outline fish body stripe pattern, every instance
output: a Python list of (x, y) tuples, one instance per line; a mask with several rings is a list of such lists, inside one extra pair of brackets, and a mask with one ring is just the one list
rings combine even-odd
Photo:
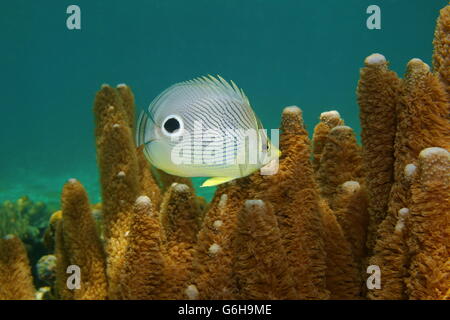
[[(222, 178), (216, 180), (225, 181), (224, 177), (238, 177), (247, 175), (266, 164), (261, 162), (265, 157), (260, 157), (261, 152), (265, 154), (269, 141), (260, 121), (256, 116), (247, 97), (242, 90), (238, 88), (234, 82), (229, 83), (220, 77), (207, 76), (198, 78), (173, 85), (164, 91), (153, 100), (148, 109), (140, 115), (137, 126), (136, 141), (138, 145), (145, 144), (144, 153), (153, 165), (171, 174), (183, 176), (213, 176)], [(173, 153), (182, 149), (183, 159), (194, 159), (191, 163), (180, 162), (176, 164), (173, 160)], [(171, 126), (166, 127), (167, 119), (171, 119)], [(244, 162), (250, 159), (254, 162), (250, 163)], [(173, 131), (169, 133), (166, 128)], [(237, 160), (244, 161), (240, 164)], [(255, 153), (250, 157), (251, 152)]]

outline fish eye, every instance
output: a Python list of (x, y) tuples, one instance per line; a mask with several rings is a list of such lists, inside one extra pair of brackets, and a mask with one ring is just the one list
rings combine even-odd
[(168, 133), (173, 133), (180, 128), (180, 124), (178, 120), (174, 118), (171, 118), (165, 121), (167, 122), (164, 123), (164, 127)]
[(182, 120), (177, 116), (175, 115), (169, 115), (163, 122), (162, 126), (164, 134), (168, 135), (170, 136), (178, 133), (183, 126)]

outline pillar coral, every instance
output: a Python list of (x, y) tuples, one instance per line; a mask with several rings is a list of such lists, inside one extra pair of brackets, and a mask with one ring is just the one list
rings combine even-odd
[(143, 146), (139, 146), (136, 151), (137, 153), (137, 158), (138, 162), (139, 170), (138, 178), (140, 187), (140, 194), (148, 196), (151, 200), (152, 204), (157, 211), (160, 205), (162, 196), (161, 191), (157, 183), (152, 174), (151, 167), (149, 162), (146, 158), (143, 151)]
[[(435, 75), (431, 73), (428, 66), (419, 59), (412, 59), (408, 64), (404, 84), (403, 93), (398, 101), (397, 112), (397, 125), (395, 143), (395, 155), (394, 174), (395, 180), (390, 192), (387, 216), (379, 227), (378, 232), (379, 243), (377, 243), (372, 260), (376, 260), (379, 265), (390, 269), (392, 273), (392, 285), (385, 280), (384, 290), (391, 293), (386, 295), (391, 298), (402, 299), (407, 297), (406, 288), (402, 279), (407, 273), (409, 261), (409, 256), (406, 243), (387, 241), (394, 232), (398, 219), (398, 212), (403, 208), (408, 208), (410, 203), (410, 180), (405, 171), (406, 165), (415, 162), (422, 149), (431, 146), (441, 147), (449, 150), (450, 142), (448, 138), (448, 103), (446, 94), (442, 85)], [(395, 272), (394, 265), (390, 264), (388, 257), (393, 253), (392, 245), (405, 255), (401, 260), (403, 264), (397, 264), (397, 276)], [(395, 236), (395, 240), (406, 242), (406, 237), (399, 237)]]
[(404, 82), (404, 93), (399, 100), (397, 111), (397, 115), (398, 121), (395, 144), (395, 183), (392, 188), (390, 197), (389, 212), (397, 212), (400, 208), (408, 206), (408, 200), (406, 196), (408, 189), (403, 182), (404, 176), (403, 172), (406, 165), (416, 160), (419, 154), (424, 148), (432, 146), (440, 147), (450, 149), (450, 142), (448, 138), (448, 119), (449, 105), (444, 88), (435, 75), (430, 72), (429, 67), (419, 59), (411, 59), (407, 66), (407, 71)]
[(62, 220), (62, 213), (60, 217), (55, 223), (55, 255), (56, 259), (55, 276), (55, 286), (57, 297), (64, 300), (74, 300), (74, 292), (67, 287), (67, 269), (70, 264), (70, 257), (68, 251), (64, 242), (63, 225)]
[(286, 253), (282, 241), (280, 231), (277, 224), (277, 219), (269, 205), (265, 204), (262, 200), (246, 200), (243, 207), (238, 214), (238, 218), (236, 232), (233, 243), (234, 250), (233, 261), (233, 266), (239, 290), (239, 298), (244, 299), (295, 299), (297, 296), (293, 276), (290, 272), (286, 257)]
[(409, 299), (444, 299), (450, 284), (450, 196), (450, 154), (446, 149), (431, 147), (423, 150), (419, 155), (419, 164), (411, 188), (410, 214), (408, 223), (410, 235), (408, 243), (409, 249), (412, 255), (407, 282)]
[[(281, 156), (277, 173), (270, 175), (255, 174), (219, 186), (212, 203), (205, 207), (194, 194), (190, 179), (171, 176), (150, 166), (140, 148), (136, 150), (134, 139), (134, 97), (129, 87), (123, 84), (114, 89), (106, 85), (98, 92), (94, 106), (97, 153), (102, 190), (106, 256), (106, 275), (109, 299), (264, 299), (360, 299), (366, 263), (380, 266), (382, 273), (382, 290), (367, 290), (369, 299), (448, 299), (449, 295), (448, 200), (449, 101), (448, 96), (448, 6), (442, 10), (435, 33), (433, 62), (435, 74), (419, 59), (410, 60), (404, 82), (388, 69), (387, 60), (380, 54), (367, 56), (357, 91), (361, 111), (363, 179), (355, 172), (361, 157), (354, 136), (336, 111), (323, 113), (315, 129), (312, 162), (309, 142), (300, 109), (291, 106), (283, 110), (280, 141)], [(81, 299), (80, 295), (66, 288), (66, 269), (74, 260), (86, 261), (76, 248), (82, 248), (83, 239), (71, 240), (75, 223), (89, 212), (87, 198), (75, 206), (83, 196), (83, 191), (75, 185), (66, 186), (63, 202), (63, 220), (53, 219), (56, 241), (57, 269), (56, 286), (61, 299)], [(437, 149), (419, 152), (427, 147), (441, 147)], [(322, 200), (316, 176), (322, 188)]]
[(344, 233), (333, 212), (329, 207), (327, 202), (322, 199), (320, 205), (324, 228), (324, 240), (326, 252), (326, 286), (330, 293), (330, 299), (347, 299), (360, 299), (360, 292), (361, 288), (360, 279), (360, 270), (354, 259), (350, 244), (346, 239)]
[(127, 245), (127, 238), (125, 234), (129, 232), (134, 202), (138, 195), (140, 187), (138, 178), (139, 168), (132, 132), (129, 126), (130, 121), (128, 118), (129, 114), (124, 106), (120, 92), (104, 84), (101, 90), (97, 93), (94, 105), (94, 110), (96, 129), (97, 159), (100, 172), (100, 179), (103, 203), (102, 208), (105, 226), (106, 249), (107, 257), (107, 273), (109, 285), (109, 299), (120, 299), (120, 291), (119, 286), (121, 270), (124, 263), (125, 252)]
[(128, 246), (125, 257), (125, 264), (122, 270), (120, 285), (122, 295), (124, 299), (137, 299), (141, 300), (154, 299), (162, 299), (162, 294), (161, 290), (164, 286), (164, 270), (165, 266), (164, 255), (164, 250), (162, 242), (162, 230), (157, 212), (148, 196), (140, 196), (135, 200), (133, 219), (130, 227), (130, 231), (127, 235), (128, 239)]
[(191, 283), (186, 289), (186, 294), (188, 298), (211, 299), (236, 299), (238, 296), (237, 284), (234, 277), (232, 266), (233, 253), (232, 241), (236, 228), (237, 220), (237, 216), (241, 209), (243, 202), (247, 195), (248, 182), (248, 178), (242, 178), (239, 182), (233, 181), (219, 186), (209, 207), (198, 235), (198, 240), (195, 249), (193, 264), (194, 270)]
[(166, 280), (165, 296), (170, 299), (185, 299), (184, 292), (189, 283), (190, 276), (193, 271), (192, 263), (194, 251), (194, 247), (197, 241), (197, 235), (202, 221), (203, 215), (197, 203), (195, 195), (192, 189), (188, 185), (174, 182), (166, 191), (160, 209), (160, 218), (164, 231), (163, 237), (166, 249), (166, 266), (165, 270)]
[(344, 125), (344, 121), (342, 120), (338, 111), (333, 110), (331, 111), (323, 112), (320, 116), (320, 122), (315, 126), (313, 136), (313, 158), (312, 163), (314, 171), (317, 172), (320, 166), (321, 157), (323, 149), (325, 145), (329, 131), (333, 128), (337, 126)]
[(191, 179), (186, 177), (180, 177), (169, 174), (155, 167), (152, 167), (152, 171), (155, 177), (155, 178), (159, 185), (162, 193), (165, 193), (170, 186), (174, 183), (178, 183), (186, 185), (193, 189), (193, 185)]
[(202, 222), (201, 220), (202, 216), (195, 197), (193, 190), (185, 184), (177, 183), (173, 183), (171, 187), (165, 192), (160, 211), (160, 217), (165, 233), (165, 238), (168, 243), (175, 242), (185, 242), (194, 245), (197, 240), (197, 234)]
[(307, 133), (303, 124), (302, 113), (298, 106), (284, 108), (281, 123), (280, 147), (282, 154), (279, 160), (279, 168), (277, 173), (273, 175), (261, 175), (257, 172), (251, 176), (251, 186), (249, 190), (249, 198), (260, 199), (272, 205), (277, 219), (292, 275), (299, 275), (294, 278), (298, 299), (322, 299), (327, 298), (329, 293), (325, 285), (326, 257), (323, 236), (323, 224), (319, 206), (319, 191), (314, 178), (314, 174), (310, 158), (310, 145)]
[(362, 263), (367, 254), (366, 240), (367, 234), (368, 219), (367, 204), (368, 206), (367, 192), (363, 184), (362, 186), (356, 181), (347, 181), (339, 186), (335, 202), (334, 214), (338, 222), (342, 229), (345, 238), (351, 246), (351, 249), (355, 262), (359, 267), (361, 271), (363, 267)]
[(33, 283), (30, 266), (25, 246), (18, 237), (12, 235), (8, 235), (0, 239), (0, 300), (35, 300), (35, 289)]
[(361, 137), (363, 146), (362, 150), (363, 156), (363, 168), (368, 191), (369, 203), (369, 214), (370, 220), (368, 232), (368, 249), (372, 249), (376, 240), (376, 230), (386, 215), (389, 194), (393, 181), (394, 145), (396, 126), (396, 120), (395, 113), (398, 99), (402, 89), (400, 80), (395, 72), (389, 70), (385, 57), (380, 54), (372, 54), (365, 59), (365, 67), (360, 70), (360, 78), (357, 89), (357, 95), (360, 108)]
[(56, 263), (61, 263), (61, 270), (56, 275), (64, 278), (57, 281), (64, 285), (69, 275), (64, 268), (70, 265), (75, 265), (79, 267), (81, 272), (80, 288), (73, 291), (72, 295), (75, 300), (103, 300), (107, 298), (107, 290), (106, 267), (105, 255), (102, 244), (98, 235), (95, 221), (91, 213), (91, 209), (86, 192), (81, 184), (74, 179), (70, 179), (64, 186), (62, 194), (62, 234), (58, 237), (58, 241), (64, 242), (58, 246), (63, 246), (65, 257), (60, 257), (64, 260)]
[(435, 31), (433, 45), (434, 45), (433, 60), (433, 68), (436, 73), (446, 89), (447, 95), (450, 100), (450, 39), (448, 35), (450, 34), (450, 4), (440, 10), (440, 14), (436, 24), (436, 29)]
[(321, 155), (320, 167), (317, 173), (317, 178), (320, 188), (322, 197), (326, 199), (333, 210), (334, 208), (334, 202), (338, 187), (346, 181), (353, 180), (362, 182), (362, 159), (359, 146), (357, 144), (356, 137), (352, 129), (347, 126), (337, 126), (330, 130)]

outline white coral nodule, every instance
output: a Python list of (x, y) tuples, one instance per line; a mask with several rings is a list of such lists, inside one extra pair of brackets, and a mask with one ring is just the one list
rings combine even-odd
[(210, 255), (216, 255), (219, 251), (220, 253), (221, 249), (220, 245), (219, 245), (215, 243), (213, 244), (209, 247), (208, 251)]
[(188, 299), (193, 300), (199, 299), (198, 298), (199, 293), (197, 287), (194, 285), (190, 285), (185, 289), (185, 293)]

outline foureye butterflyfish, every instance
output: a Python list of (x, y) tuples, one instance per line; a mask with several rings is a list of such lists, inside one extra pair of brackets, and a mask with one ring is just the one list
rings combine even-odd
[(172, 85), (153, 100), (147, 110), (142, 112), (139, 117), (137, 127), (136, 140), (138, 145), (144, 145), (144, 152), (148, 160), (156, 167), (170, 174), (185, 177), (212, 177), (204, 182), (202, 186), (213, 186), (249, 175), (278, 158), (280, 153), (277, 147), (269, 140), (266, 132), (253, 110), (247, 97), (242, 90), (238, 88), (234, 82), (229, 83), (220, 77), (207, 76)]

